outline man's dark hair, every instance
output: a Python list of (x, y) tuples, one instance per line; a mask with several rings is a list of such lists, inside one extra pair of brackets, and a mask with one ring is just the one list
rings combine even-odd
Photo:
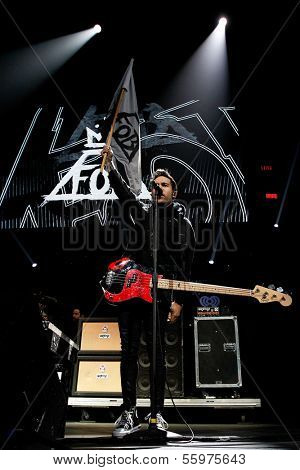
[(150, 187), (152, 188), (153, 183), (157, 177), (162, 176), (166, 177), (167, 178), (171, 181), (172, 189), (177, 192), (177, 184), (175, 180), (172, 176), (167, 169), (157, 169), (153, 174), (150, 180)]

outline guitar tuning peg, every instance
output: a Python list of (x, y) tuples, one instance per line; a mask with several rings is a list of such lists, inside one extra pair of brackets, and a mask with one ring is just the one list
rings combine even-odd
[(284, 291), (282, 287), (278, 287), (277, 289), (276, 287), (276, 291), (280, 293), (283, 293)]
[(275, 290), (275, 285), (274, 284), (270, 284), (269, 286), (268, 284), (268, 288), (274, 290)]

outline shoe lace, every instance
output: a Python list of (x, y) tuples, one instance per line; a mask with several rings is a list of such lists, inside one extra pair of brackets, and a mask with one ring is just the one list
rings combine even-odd
[[(156, 415), (156, 418), (158, 422), (162, 427), (166, 429), (168, 428), (168, 424), (164, 418), (162, 416), (160, 412), (159, 411)], [(146, 421), (150, 419), (151, 415), (151, 413), (150, 413), (143, 419)]]
[(130, 412), (125, 410), (119, 417), (116, 421), (115, 424), (116, 425), (120, 424), (124, 424), (128, 423), (133, 426), (133, 421), (132, 416), (133, 412)]
[(156, 416), (158, 423), (162, 425), (161, 426), (165, 429), (168, 429), (168, 424), (166, 420), (162, 417), (161, 413), (157, 413)]

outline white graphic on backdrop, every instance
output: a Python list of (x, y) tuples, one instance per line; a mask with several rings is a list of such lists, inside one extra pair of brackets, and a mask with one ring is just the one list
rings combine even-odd
[(37, 228), (38, 228), (38, 224), (35, 217), (32, 209), (30, 205), (28, 205), (23, 216), (22, 220), (20, 224), (20, 228), (24, 228), (27, 222), (27, 221), (29, 217), (32, 227)]
[(87, 141), (87, 138), (81, 139), (78, 141), (72, 142), (64, 146), (59, 147), (55, 148), (55, 145), (61, 129), (63, 123), (63, 119), (61, 116), (62, 112), (64, 108), (60, 107), (57, 114), (52, 130), (55, 133), (52, 140), (49, 151), (48, 153), (51, 154), (63, 151), (64, 150), (71, 148)]
[[(102, 137), (101, 132), (97, 133), (86, 127), (87, 135), (87, 143), (84, 145), (92, 150), (83, 150), (82, 154), (73, 166), (59, 172), (58, 175), (60, 180), (49, 195), (43, 195), (44, 200), (40, 207), (43, 207), (48, 201), (66, 201), (70, 204), (84, 200), (110, 200), (117, 199), (116, 195), (109, 183), (107, 171), (105, 169), (101, 175), (100, 170), (101, 161), (100, 152), (106, 143), (101, 141)], [(89, 189), (89, 193), (79, 193), (79, 187), (81, 182), (85, 183), (88, 182)], [(142, 191), (138, 198), (144, 198), (149, 199), (149, 193), (145, 185), (142, 183)], [(99, 177), (104, 179), (103, 184), (99, 190), (98, 186), (98, 181)], [(67, 191), (66, 187), (70, 188)]]
[[(99, 133), (95, 132), (86, 127), (87, 137), (81, 141), (88, 142), (83, 146), (90, 148), (99, 149), (103, 147), (104, 143), (101, 143), (102, 136), (100, 132)], [(63, 177), (72, 171), (72, 166), (58, 172), (58, 177), (61, 184)], [(82, 199), (76, 198), (77, 199), (64, 200), (65, 207), (69, 206), (78, 202)], [(100, 164), (99, 159), (99, 150), (95, 156), (89, 159), (89, 163), (94, 161), (98, 161), (98, 165), (97, 163), (98, 169)], [(63, 194), (67, 194), (65, 188), (64, 184), (61, 188)], [(95, 138), (96, 142), (93, 142)]]
[(32, 120), (28, 130), (17, 155), (5, 184), (0, 197), (0, 205), (1, 207), (2, 203), (15, 172), (27, 143), (32, 132), (38, 117), (42, 110), (42, 108), (38, 108)]
[(205, 145), (199, 143), (199, 146), (208, 151), (222, 164), (228, 173), (232, 180), (234, 177), (232, 173), (229, 169), (228, 164), (225, 160), (228, 160), (238, 174), (244, 184), (244, 177), (233, 158), (230, 154), (226, 155), (223, 148), (217, 139), (198, 112), (187, 115), (182, 117), (178, 117), (174, 114), (170, 114), (171, 111), (175, 111), (199, 102), (199, 100), (192, 100), (192, 101), (182, 104), (159, 113), (154, 117), (157, 119), (173, 119), (179, 122), (196, 118), (200, 123), (203, 128), (216, 146), (219, 152), (219, 154), (215, 152), (211, 149)]
[[(115, 199), (116, 195), (110, 191), (110, 187), (108, 179), (107, 173), (104, 169), (102, 176), (99, 170), (100, 156), (100, 150), (105, 144), (104, 142), (100, 142), (102, 137), (101, 133), (96, 133), (87, 127), (87, 144), (84, 145), (93, 149), (89, 150), (84, 150), (79, 158), (72, 167), (69, 168), (49, 195), (43, 196), (45, 201), (41, 204), (41, 208), (45, 204), (50, 201), (65, 200), (63, 201), (80, 200), (90, 200)], [(89, 179), (89, 193), (83, 194), (79, 192), (79, 188), (80, 182), (85, 182)], [(102, 187), (98, 190), (97, 181), (99, 176), (105, 179)], [(71, 186), (71, 192), (66, 192), (66, 187), (69, 183)], [(85, 174), (87, 171), (92, 172), (90, 175)], [(93, 142), (95, 138), (98, 142)], [(92, 163), (96, 161), (98, 163)]]
[(72, 227), (75, 227), (78, 223), (83, 221), (91, 217), (97, 217), (99, 221), (100, 225), (105, 226), (108, 221), (108, 212), (109, 202), (111, 205), (111, 201), (110, 201), (106, 199), (103, 204), (102, 208), (91, 212), (73, 219), (72, 223)]
[[(207, 146), (191, 139), (174, 134), (164, 133), (156, 133), (145, 136), (141, 138), (141, 141), (149, 140), (153, 138), (157, 139), (159, 137), (164, 138), (168, 137), (170, 139), (183, 141), (200, 148), (208, 152), (219, 161), (227, 173), (233, 185), (242, 211), (243, 221), (247, 221), (248, 220), (246, 208), (243, 199), (239, 186), (230, 166), (235, 170), (243, 184), (245, 184), (244, 176), (231, 155), (226, 155), (222, 146), (198, 113), (194, 113), (181, 117), (169, 113), (178, 110), (182, 108), (198, 102), (200, 100), (193, 100), (191, 101), (169, 109), (155, 115), (155, 119), (173, 119), (178, 122), (193, 119), (197, 119), (210, 138), (211, 138), (217, 148), (218, 152)], [(211, 220), (208, 213), (208, 217), (207, 221)], [(170, 159), (175, 158), (169, 156)], [(201, 178), (199, 174), (197, 175)]]
[(218, 109), (223, 113), (232, 127), (235, 133), (239, 136), (238, 128), (237, 127), (233, 121), (231, 117), (228, 113), (228, 111), (236, 110), (235, 109), (235, 107), (219, 107)]
[[(87, 133), (87, 143), (84, 145), (91, 150), (84, 150), (79, 158), (74, 165), (59, 172), (59, 182), (49, 195), (44, 196), (44, 201), (41, 206), (50, 201), (64, 200), (66, 205), (69, 205), (82, 200), (111, 200), (117, 198), (114, 192), (110, 187), (107, 173), (104, 169), (103, 176), (100, 176), (99, 168), (100, 160), (100, 149), (104, 147), (104, 142), (101, 142), (102, 137), (101, 132), (97, 133), (86, 127)], [(198, 112), (179, 117), (174, 114), (174, 112), (187, 107), (198, 102), (200, 100), (192, 100), (188, 102), (158, 113), (153, 117), (158, 120), (169, 119), (179, 122), (196, 119), (212, 141), (216, 148), (215, 150), (209, 146), (192, 139), (174, 134), (156, 132), (141, 138), (141, 142), (155, 138), (167, 138), (174, 141), (178, 140), (184, 142), (194, 145), (206, 151), (214, 157), (223, 166), (229, 177), (235, 190), (242, 212), (243, 220), (247, 221), (247, 213), (239, 186), (233, 172), (235, 172), (244, 185), (245, 180), (243, 175), (232, 156), (225, 153), (222, 146)], [(154, 158), (151, 162), (151, 172), (154, 168), (154, 162), (160, 158), (166, 158), (177, 162), (194, 175), (200, 182), (206, 195), (208, 203), (208, 210), (205, 221), (210, 222), (212, 215), (212, 198), (208, 187), (202, 176), (189, 165), (179, 158), (169, 155), (165, 155)], [(88, 179), (89, 185), (89, 192), (84, 194), (79, 191), (80, 182), (86, 182)], [(219, 108), (227, 118), (237, 133), (237, 128), (228, 115), (227, 111), (233, 108)], [(60, 113), (56, 120), (56, 124), (52, 127), (57, 130), (61, 123)], [(101, 188), (99, 189), (97, 184), (99, 176), (104, 180)], [(150, 193), (146, 190), (148, 199)], [(79, 220), (86, 218), (83, 215)], [(85, 174), (90, 171), (89, 175)], [(66, 190), (67, 184), (69, 189)]]
[[(99, 127), (98, 121), (103, 119), (103, 115), (97, 114), (96, 106), (90, 106), (86, 113), (65, 145), (57, 145), (63, 129), (63, 107), (59, 107), (51, 129), (54, 134), (48, 153), (58, 155), (54, 157), (61, 168), (63, 162), (67, 163), (66, 167), (57, 171), (58, 182), (49, 194), (42, 196), (44, 200), (40, 206), (42, 209), (48, 202), (63, 201), (66, 207), (85, 201), (105, 201), (101, 206), (88, 206), (90, 212), (70, 220), (73, 226), (90, 217), (98, 217), (100, 224), (104, 226), (107, 221), (107, 210), (112, 201), (117, 198), (109, 183), (108, 175), (105, 170), (102, 175), (99, 170), (101, 162), (100, 152), (104, 145), (101, 132), (96, 132), (85, 125)], [(202, 158), (199, 152), (204, 151), (221, 165), (227, 174), (228, 178), (237, 197), (243, 221), (247, 221), (247, 215), (242, 194), (242, 187), (245, 183), (244, 176), (231, 154), (227, 155), (219, 141), (198, 112), (192, 112), (182, 116), (182, 111), (200, 101), (193, 100), (165, 110), (153, 103), (145, 107), (145, 114), (149, 118), (140, 120), (140, 124), (144, 125), (151, 124), (153, 132), (145, 135), (141, 138), (145, 152), (150, 148), (181, 143), (198, 147), (199, 151), (194, 158), (196, 162)], [(179, 155), (175, 156), (173, 152), (165, 152), (149, 159), (151, 173), (155, 164), (160, 159), (166, 159), (171, 160), (183, 167), (183, 174), (187, 173), (200, 182), (208, 203), (205, 218), (206, 223), (211, 220), (213, 209), (210, 182), (203, 177), (201, 171), (193, 168), (193, 162), (188, 163)], [(3, 202), (37, 120), (43, 108), (38, 108), (32, 120), (2, 191), (0, 195), (0, 207)], [(38, 223), (34, 215), (31, 205), (27, 205), (23, 217), (17, 223), (16, 227), (25, 228), (30, 222), (32, 227), (38, 227)], [(232, 107), (218, 107), (236, 134), (239, 135), (237, 127), (228, 113), (236, 108)], [(150, 193), (142, 182), (142, 191), (137, 199), (150, 199)], [(82, 144), (85, 148), (81, 153), (64, 151)], [(199, 140), (203, 129), (207, 137), (202, 138), (202, 144)], [(189, 120), (194, 130), (190, 131), (186, 125)], [(195, 130), (193, 122), (198, 124), (199, 134)], [(81, 133), (86, 129), (86, 137)], [(47, 212), (47, 218), (53, 215)]]

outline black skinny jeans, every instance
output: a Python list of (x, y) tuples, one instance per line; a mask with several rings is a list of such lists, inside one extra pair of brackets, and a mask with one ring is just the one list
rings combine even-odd
[[(153, 396), (152, 387), (152, 373), (153, 369), (152, 365), (153, 327), (152, 304), (148, 304), (144, 302), (133, 303), (129, 303), (120, 305), (119, 320), (119, 326), (121, 341), (121, 380), (123, 400), (123, 409), (127, 410), (136, 405), (136, 387), (138, 372), (138, 354), (142, 327), (144, 327), (145, 336), (150, 363), (151, 398)], [(168, 311), (160, 306), (158, 308), (157, 335), (157, 361), (155, 379), (157, 412), (163, 410), (164, 402), (164, 393), (166, 377), (165, 356), (165, 344), (164, 337)]]

